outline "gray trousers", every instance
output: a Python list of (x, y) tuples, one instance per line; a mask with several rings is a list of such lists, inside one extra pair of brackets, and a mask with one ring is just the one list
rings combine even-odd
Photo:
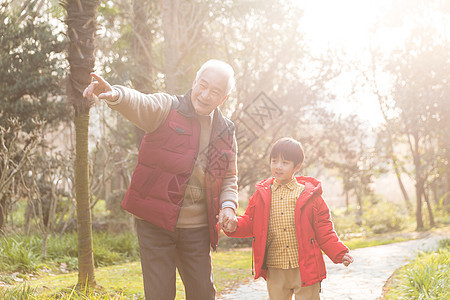
[(213, 280), (208, 227), (194, 228), (177, 228), (174, 232), (158, 227), (143, 220), (136, 219), (136, 221), (139, 244), (145, 294), (147, 300), (173, 300), (176, 295), (176, 270), (177, 268), (185, 288), (186, 300), (214, 300), (216, 292)]

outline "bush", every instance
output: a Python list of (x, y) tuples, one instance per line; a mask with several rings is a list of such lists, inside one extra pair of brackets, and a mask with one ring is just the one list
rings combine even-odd
[(357, 217), (356, 215), (357, 211), (355, 210), (349, 212), (345, 209), (332, 209), (331, 212), (331, 216), (334, 226), (335, 231), (341, 239), (347, 239), (352, 238), (356, 236), (360, 236), (364, 233), (364, 229), (359, 225), (357, 223)]
[(17, 236), (9, 238), (2, 237), (0, 240), (0, 269), (9, 272), (13, 271), (34, 272), (39, 268), (39, 264), (41, 260), (40, 251), (40, 242), (36, 237), (26, 238), (21, 238)]
[(449, 284), (450, 272), (449, 266), (450, 262), (450, 256), (449, 239), (440, 242), (441, 248), (434, 252), (420, 252), (415, 260), (401, 269), (395, 279), (395, 283), (386, 294), (386, 299), (450, 299), (450, 291), (448, 288)]
[(29, 299), (31, 300), (38, 299), (34, 296), (35, 294), (35, 289), (28, 286), (28, 285), (24, 284), (20, 284), (15, 287), (9, 288), (4, 290), (0, 289), (0, 299), (16, 299), (25, 300)]
[[(0, 271), (7, 272), (35, 272), (45, 266), (42, 256), (42, 241), (41, 237), (35, 236), (21, 236), (18, 235), (10, 237), (2, 237), (0, 240)], [(116, 235), (104, 233), (94, 233), (93, 239), (94, 253), (94, 257), (96, 266), (105, 266), (123, 263), (131, 261), (135, 261), (139, 259), (139, 255), (137, 238), (130, 233)], [(65, 269), (69, 271), (76, 270), (78, 266), (77, 235), (74, 233), (70, 233), (60, 236), (50, 236), (48, 239), (47, 254), (47, 258), (46, 262), (50, 268), (56, 268), (63, 263), (66, 263)]]
[(362, 217), (363, 221), (363, 225), (369, 227), (373, 232), (377, 234), (402, 230), (407, 223), (408, 217), (405, 212), (402, 212), (396, 204), (390, 203), (386, 201), (380, 201), (367, 209), (364, 213)]

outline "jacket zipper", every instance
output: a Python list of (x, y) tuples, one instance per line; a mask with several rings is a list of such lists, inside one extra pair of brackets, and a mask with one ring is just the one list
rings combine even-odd
[[(317, 277), (319, 280), (321, 275), (320, 271), (317, 255), (316, 247), (314, 247), (316, 243), (316, 242), (314, 238), (311, 238), (311, 243), (313, 246), (314, 255), (316, 264), (317, 272)], [(320, 247), (319, 250), (320, 252)]]
[(250, 274), (254, 275), (254, 248), (255, 238), (253, 235), (252, 244), (252, 273)]

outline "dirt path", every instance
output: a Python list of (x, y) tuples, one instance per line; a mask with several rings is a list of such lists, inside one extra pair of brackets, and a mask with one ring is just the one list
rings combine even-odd
[[(322, 287), (321, 300), (330, 300), (332, 299), (343, 300), (349, 299), (356, 300), (368, 300), (380, 298), (382, 292), (382, 288), (386, 281), (394, 271), (416, 255), (419, 250), (432, 250), (436, 248), (439, 240), (450, 237), (450, 232), (445, 232), (440, 234), (431, 234), (424, 238), (391, 244), (358, 249), (350, 251), (356, 261), (346, 269), (341, 263), (337, 265), (333, 263), (325, 256), (325, 260), (328, 274), (326, 279), (322, 282)], [(251, 300), (268, 299), (265, 281), (261, 279), (242, 285), (225, 295), (220, 296), (218, 299), (223, 300)]]

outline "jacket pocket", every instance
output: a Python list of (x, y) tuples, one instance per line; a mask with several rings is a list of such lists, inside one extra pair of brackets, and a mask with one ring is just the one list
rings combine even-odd
[(151, 190), (157, 179), (160, 173), (157, 169), (138, 163), (133, 173), (131, 183), (131, 188), (139, 193), (143, 198), (148, 195), (149, 191)]
[(310, 240), (313, 247), (314, 256), (317, 272), (318, 278), (325, 276), (326, 270), (323, 258), (323, 255), (319, 245), (316, 240), (317, 239), (311, 238), (311, 240)]
[(174, 121), (170, 121), (168, 125), (170, 129), (170, 133), (166, 142), (162, 147), (163, 150), (180, 154), (185, 154), (186, 150), (190, 148), (190, 139), (192, 135), (192, 128), (188, 127), (186, 124), (182, 124)]

